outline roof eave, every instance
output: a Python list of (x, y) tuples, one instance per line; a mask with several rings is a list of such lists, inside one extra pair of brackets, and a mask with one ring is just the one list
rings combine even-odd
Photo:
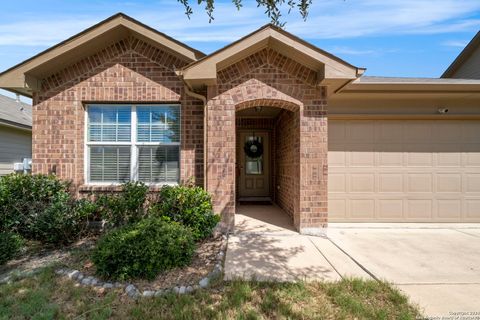
[(87, 44), (91, 41), (102, 35), (109, 34), (121, 27), (126, 28), (130, 31), (145, 37), (175, 53), (184, 57), (186, 61), (194, 61), (206, 55), (205, 54), (182, 43), (140, 22), (122, 13), (118, 13), (77, 34), (6, 70), (0, 74), (0, 88), (31, 97), (33, 91), (39, 90), (40, 86), (40, 81), (31, 75), (32, 71), (44, 64), (51, 63), (55, 59), (74, 50), (79, 47)]
[(217, 72), (235, 63), (249, 55), (268, 47), (276, 49), (286, 56), (295, 56), (294, 59), (299, 62), (312, 69), (317, 71), (320, 77), (318, 84), (323, 84), (329, 81), (337, 81), (341, 80), (348, 81), (356, 79), (364, 74), (366, 69), (362, 68), (356, 67), (329, 53), (324, 51), (301, 39), (279, 28), (272, 25), (265, 25), (257, 30), (213, 53), (188, 65), (181, 70), (184, 80), (192, 87), (211, 84), (216, 82)]
[(480, 47), (480, 30), (472, 39), (467, 45), (460, 53), (450, 65), (441, 76), (441, 78), (451, 78), (454, 74), (461, 66), (467, 58), (471, 56), (472, 53), (476, 50), (479, 45)]

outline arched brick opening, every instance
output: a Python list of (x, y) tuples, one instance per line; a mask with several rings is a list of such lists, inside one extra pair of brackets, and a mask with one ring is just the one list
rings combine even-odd
[(237, 144), (236, 115), (239, 111), (258, 106), (281, 108), (282, 124), (289, 127), (278, 129), (279, 132), (293, 132), (295, 150), (283, 154), (293, 154), (295, 162), (290, 161), (290, 171), (283, 176), (294, 180), (282, 184), (291, 186), (292, 190), (287, 189), (288, 197), (283, 205), (293, 217), (295, 228), (303, 233), (315, 234), (322, 233), (327, 224), (327, 158), (328, 154), (327, 135), (327, 117), (325, 88), (301, 84), (292, 85), (291, 79), (282, 77), (276, 79), (275, 74), (259, 74), (249, 79), (228, 83), (221, 83), (207, 88), (207, 148), (206, 153), (207, 181), (206, 188), (212, 195), (215, 211), (222, 215), (222, 219), (230, 228), (234, 227), (236, 207), (236, 162)]
[(271, 107), (283, 109), (290, 111), (295, 112), (299, 111), (301, 107), (301, 103), (292, 99), (292, 101), (288, 100), (277, 99), (271, 98), (262, 98), (258, 99), (253, 99), (244, 101), (236, 104), (235, 109), (236, 112), (246, 109), (258, 107)]
[[(268, 199), (284, 210), (290, 217), (293, 225), (298, 226), (300, 222), (299, 209), (300, 185), (300, 169), (299, 165), (300, 153), (300, 131), (299, 120), (302, 104), (298, 101), (267, 98), (245, 100), (235, 105), (236, 147), (235, 178), (235, 184), (236, 206), (246, 203), (254, 204), (255, 199), (262, 202)], [(258, 174), (249, 174), (246, 163), (249, 161), (243, 148), (245, 141), (253, 136), (264, 140), (264, 153), (260, 159), (251, 160), (256, 164), (260, 163), (262, 171)], [(264, 114), (265, 109), (269, 109), (268, 113)], [(258, 107), (256, 111), (249, 111)]]

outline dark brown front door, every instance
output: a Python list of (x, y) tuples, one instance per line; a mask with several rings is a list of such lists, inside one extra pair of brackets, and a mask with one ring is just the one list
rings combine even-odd
[[(237, 161), (239, 173), (238, 175), (239, 193), (239, 197), (270, 197), (270, 138), (268, 132), (241, 132), (239, 135), (239, 141), (237, 153)], [(250, 155), (244, 148), (248, 142), (251, 150)], [(258, 148), (262, 148), (264, 152), (258, 153)]]

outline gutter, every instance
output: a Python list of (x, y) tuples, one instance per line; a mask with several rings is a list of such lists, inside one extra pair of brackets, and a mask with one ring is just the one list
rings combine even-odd
[(26, 125), (2, 119), (0, 119), (0, 126), (3, 126), (17, 129), (27, 131), (32, 132), (32, 126)]
[(189, 96), (202, 101), (204, 110), (203, 121), (203, 135), (204, 135), (203, 139), (204, 147), (203, 145), (204, 150), (203, 161), (204, 166), (203, 170), (204, 178), (203, 176), (204, 182), (204, 189), (207, 190), (207, 153), (208, 149), (207, 144), (208, 146), (207, 125), (207, 100), (206, 96), (204, 96), (193, 91), (193, 90), (184, 79), (182, 71), (174, 71), (177, 75), (182, 81), (184, 83), (184, 87), (185, 93)]

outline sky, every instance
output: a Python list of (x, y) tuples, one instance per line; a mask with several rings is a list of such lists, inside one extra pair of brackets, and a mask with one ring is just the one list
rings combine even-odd
[[(287, 13), (285, 8), (282, 20), (286, 22), (285, 29), (319, 47), (359, 67), (366, 67), (368, 76), (439, 77), (466, 45), (480, 29), (480, 0), (313, 0), (307, 20), (303, 20), (298, 12)], [(268, 23), (269, 19), (264, 15), (263, 10), (256, 7), (256, 0), (243, 0), (243, 8), (238, 12), (231, 1), (215, 1), (214, 19), (210, 24), (203, 7), (196, 4), (198, 0), (190, 0), (194, 12), (189, 20), (185, 14), (183, 6), (175, 0), (104, 0), (100, 1), (86, 0), (24, 0), (19, 2), (1, 0), (0, 5), (0, 71), (7, 69), (118, 12), (122, 12), (207, 54), (212, 52)], [(12, 95), (2, 90), (1, 94)]]

